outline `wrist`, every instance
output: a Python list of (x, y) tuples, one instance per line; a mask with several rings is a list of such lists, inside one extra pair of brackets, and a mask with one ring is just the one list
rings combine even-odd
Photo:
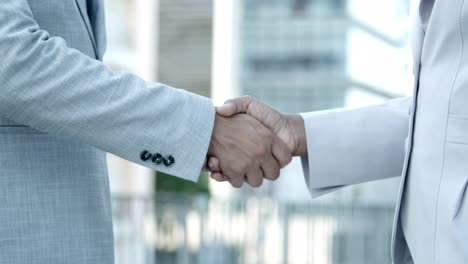
[(295, 115), (291, 115), (286, 118), (290, 121), (289, 122), (291, 131), (294, 141), (293, 156), (303, 156), (307, 154), (307, 141), (306, 136), (305, 125), (304, 120), (301, 115), (297, 114)]

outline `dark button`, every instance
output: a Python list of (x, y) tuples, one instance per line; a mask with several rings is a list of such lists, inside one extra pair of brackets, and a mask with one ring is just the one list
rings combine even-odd
[(163, 162), (165, 166), (170, 167), (173, 165), (174, 165), (175, 161), (174, 157), (170, 156), (167, 156), (169, 157), (165, 158)]
[(158, 164), (158, 165), (162, 163), (164, 159), (162, 155), (158, 153), (154, 154), (152, 159), (153, 163)]
[(146, 161), (150, 160), (152, 157), (153, 156), (149, 151), (145, 150), (141, 152), (140, 155), (141, 160)]

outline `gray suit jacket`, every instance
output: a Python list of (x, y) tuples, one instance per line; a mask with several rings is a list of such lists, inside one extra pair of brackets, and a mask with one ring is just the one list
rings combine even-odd
[[(214, 107), (208, 99), (160, 84), (147, 82), (131, 74), (112, 71), (101, 62), (105, 47), (105, 36), (102, 0), (16, 0), (0, 2), (0, 255), (0, 263), (11, 264), (90, 263), (113, 264), (113, 236), (105, 151), (154, 169), (190, 180), (196, 180), (205, 158), (211, 135), (214, 117)], [(153, 162), (150, 154), (162, 154), (166, 162)]]
[(308, 136), (309, 156), (302, 159), (309, 188), (314, 197), (347, 185), (401, 175), (401, 189), (395, 217), (392, 251), (394, 263), (441, 264), (459, 264), (468, 263), (468, 59), (468, 2), (464, 0), (422, 0), (414, 32), (413, 49), (415, 64), (415, 96), (391, 101), (383, 105), (354, 110), (345, 109), (315, 113), (304, 114)]

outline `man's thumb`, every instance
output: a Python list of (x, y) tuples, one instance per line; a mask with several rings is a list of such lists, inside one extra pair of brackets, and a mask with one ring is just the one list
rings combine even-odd
[(216, 107), (216, 113), (222, 116), (229, 117), (233, 115), (237, 114), (237, 108), (235, 104), (233, 103), (227, 103), (221, 106)]

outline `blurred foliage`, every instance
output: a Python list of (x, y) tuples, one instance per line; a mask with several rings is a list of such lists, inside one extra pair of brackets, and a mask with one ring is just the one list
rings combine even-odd
[(201, 194), (199, 193), (209, 194), (209, 178), (208, 173), (204, 172), (201, 173), (198, 182), (194, 183), (174, 176), (158, 172), (156, 176), (155, 187), (156, 192), (168, 192), (190, 194)]

